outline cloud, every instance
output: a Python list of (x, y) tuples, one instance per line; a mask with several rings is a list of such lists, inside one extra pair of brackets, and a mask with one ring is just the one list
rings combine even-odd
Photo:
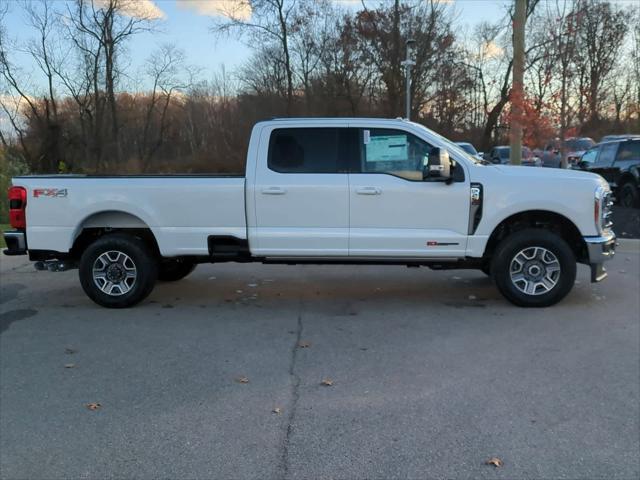
[(211, 16), (222, 16), (242, 20), (247, 20), (251, 17), (252, 11), (249, 0), (176, 0), (178, 8), (185, 10), (190, 10), (200, 15)]
[(487, 58), (496, 58), (501, 57), (504, 53), (504, 49), (502, 48), (494, 42), (490, 41), (483, 45), (482, 50), (482, 55)]
[[(118, 0), (117, 4), (120, 12), (125, 15), (130, 17), (153, 20), (164, 18), (166, 18), (165, 14), (156, 4), (153, 0)], [(99, 8), (105, 7), (109, 5), (109, 0), (93, 0), (95, 6)]]

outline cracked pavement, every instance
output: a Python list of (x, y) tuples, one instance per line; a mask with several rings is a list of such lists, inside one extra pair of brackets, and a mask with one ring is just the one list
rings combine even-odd
[[(504, 301), (484, 274), (472, 271), (434, 271), (393, 266), (323, 266), (201, 265), (189, 278), (174, 284), (159, 284), (148, 300), (131, 310), (106, 310), (93, 305), (82, 293), (75, 271), (59, 273), (37, 272), (22, 258), (0, 257), (0, 477), (4, 479), (105, 478), (579, 478), (637, 478), (640, 474), (640, 261), (640, 243), (623, 243), (609, 269), (611, 277), (601, 284), (590, 285), (588, 268), (579, 265), (576, 288), (563, 303), (545, 310), (519, 309)], [(500, 469), (483, 464), (494, 455), (505, 462)], [(98, 401), (102, 408), (91, 412), (85, 404)], [(333, 379), (333, 386), (320, 385), (324, 377)], [(249, 383), (235, 381), (245, 375)]]

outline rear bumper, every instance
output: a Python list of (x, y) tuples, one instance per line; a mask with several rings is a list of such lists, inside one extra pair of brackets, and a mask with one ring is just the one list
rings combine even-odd
[(26, 237), (25, 232), (19, 231), (7, 231), (3, 233), (4, 240), (8, 248), (2, 252), (6, 255), (27, 255), (27, 250)]
[(602, 236), (594, 237), (584, 237), (587, 247), (589, 259), (589, 263), (591, 267), (591, 282), (599, 282), (608, 276), (604, 266), (604, 262), (612, 259), (615, 255), (616, 237), (612, 231), (607, 231)]

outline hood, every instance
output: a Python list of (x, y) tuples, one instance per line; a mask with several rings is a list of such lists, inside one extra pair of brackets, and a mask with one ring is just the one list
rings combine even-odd
[(580, 179), (607, 183), (601, 176), (594, 173), (578, 170), (550, 168), (536, 168), (508, 165), (495, 165), (493, 168), (503, 174), (514, 177), (542, 179), (547, 178), (550, 180), (567, 180)]

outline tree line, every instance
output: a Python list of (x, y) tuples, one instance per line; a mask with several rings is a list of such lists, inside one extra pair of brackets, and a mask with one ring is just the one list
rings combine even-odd
[[(184, 51), (174, 45), (161, 45), (151, 54), (139, 75), (128, 72), (127, 49), (134, 48), (134, 38), (144, 32), (155, 32), (159, 19), (135, 9), (135, 0), (73, 0), (65, 3), (42, 0), (21, 3), (26, 24), (10, 26), (31, 31), (31, 40), (16, 45), (6, 21), (8, 6), (0, 7), (0, 159), (4, 176), (17, 171), (45, 173), (242, 173), (250, 128), (256, 121), (281, 116), (365, 116), (396, 117), (404, 115), (404, 71), (405, 41), (414, 40), (415, 64), (411, 72), (412, 119), (454, 140), (470, 141), (483, 150), (507, 140), (510, 115), (512, 4), (504, 2), (504, 15), (466, 31), (454, 5), (436, 0), (410, 0), (364, 1), (354, 9), (329, 0), (241, 0), (227, 3), (230, 9), (211, 21), (212, 55), (218, 42), (227, 36), (239, 37), (251, 48), (251, 56), (233, 73), (224, 69), (205, 79), (200, 68), (186, 63)], [(529, 0), (527, 9), (524, 117), (524, 145), (539, 147), (557, 137), (583, 135), (597, 138), (606, 133), (640, 132), (640, 13), (631, 6), (603, 0)], [(37, 71), (25, 73), (16, 61), (16, 52), (30, 57)]]

